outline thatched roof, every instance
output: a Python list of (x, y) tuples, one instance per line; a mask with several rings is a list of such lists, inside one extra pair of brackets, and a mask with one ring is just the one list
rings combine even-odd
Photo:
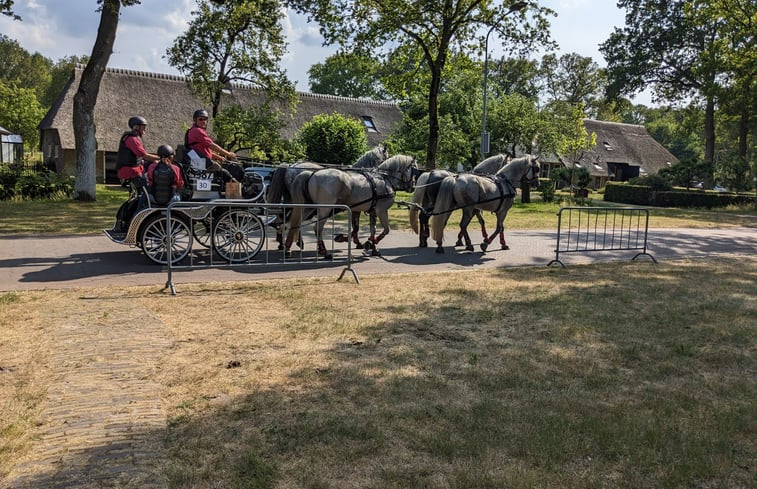
[[(596, 134), (596, 146), (582, 156), (578, 163), (589, 170), (592, 175), (599, 176), (608, 176), (608, 164), (622, 164), (639, 167), (648, 174), (655, 174), (661, 169), (676, 163), (679, 160), (653, 138), (643, 126), (637, 125), (584, 119), (584, 124), (587, 131)], [(574, 162), (565, 162), (569, 166)]]
[[(128, 130), (127, 123), (130, 116), (141, 115), (148, 120), (148, 129), (143, 138), (147, 151), (153, 151), (161, 144), (182, 144), (186, 129), (191, 125), (193, 111), (206, 106), (191, 92), (185, 77), (128, 70), (108, 68), (103, 76), (95, 109), (96, 138), (98, 150), (116, 151), (121, 134)], [(368, 132), (369, 144), (375, 145), (382, 141), (401, 119), (402, 115), (396, 103), (322, 95), (298, 92), (300, 102), (293, 118), (287, 118), (287, 125), (282, 131), (282, 138), (292, 138), (303, 124), (317, 114), (337, 112), (358, 118), (368, 116), (373, 119), (379, 132)], [(38, 126), (40, 130), (58, 130), (62, 149), (74, 149), (73, 115), (73, 100), (84, 67), (79, 65), (58, 99)], [(261, 104), (265, 97), (265, 92), (234, 84), (232, 95), (225, 95), (221, 105), (239, 104), (243, 107)]]

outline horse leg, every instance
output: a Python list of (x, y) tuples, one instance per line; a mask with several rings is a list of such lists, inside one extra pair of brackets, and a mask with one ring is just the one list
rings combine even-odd
[(383, 228), (381, 233), (377, 236), (374, 236), (375, 232), (375, 228), (376, 212), (372, 210), (372, 235), (370, 240), (373, 245), (371, 256), (380, 256), (377, 245), (385, 236), (389, 234), (390, 230), (388, 213), (388, 209), (381, 211), (378, 217), (381, 222)]
[(430, 215), (424, 210), (421, 210), (419, 218), (420, 225), (419, 236), (419, 248), (426, 248), (428, 245), (428, 239), (430, 235), (429, 224)]
[(352, 227), (351, 232), (351, 237), (354, 244), (358, 248), (362, 247), (362, 243), (360, 243), (358, 233), (359, 235), (359, 227), (360, 213), (359, 211), (355, 212), (353, 210), (351, 218), (352, 219), (351, 224)]
[(316, 215), (317, 216), (317, 220), (315, 228), (317, 244), (317, 249), (318, 255), (327, 260), (333, 259), (333, 255), (329, 253), (324, 243), (323, 238), (323, 230), (327, 216), (321, 214), (321, 210), (319, 209)]
[(475, 210), (472, 211), (464, 207), (463, 212), (460, 224), (460, 229), (459, 236), (462, 236), (465, 241), (465, 251), (475, 251), (471, 241), (470, 237), (467, 231), (468, 226), (473, 217)]
[(482, 238), (486, 240), (487, 234), (487, 233), (485, 221), (483, 216), (480, 210), (476, 209), (475, 214), (481, 227)]
[(499, 233), (501, 248), (501, 250), (509, 250), (509, 246), (506, 243), (504, 235), (504, 229)]
[(488, 246), (494, 239), (498, 234), (502, 233), (504, 228), (503, 228), (502, 224), (498, 222), (497, 226), (493, 233), (488, 237), (484, 239), (480, 246), (481, 246), (482, 251), (486, 251), (488, 247)]

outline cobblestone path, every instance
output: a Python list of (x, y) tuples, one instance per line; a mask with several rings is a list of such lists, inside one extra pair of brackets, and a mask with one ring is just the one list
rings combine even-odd
[[(11, 489), (137, 487), (141, 488), (160, 487), (160, 482), (155, 474), (166, 420), (159, 385), (151, 380), (159, 364), (161, 355), (170, 347), (160, 319), (144, 311), (113, 312), (110, 305), (97, 300), (81, 299), (63, 310), (48, 312), (47, 320), (54, 325), (49, 370), (51, 380), (31, 448), (0, 487)], [(76, 318), (99, 316), (95, 324), (85, 324)], [(89, 309), (87, 314), (76, 314), (75, 309)]]

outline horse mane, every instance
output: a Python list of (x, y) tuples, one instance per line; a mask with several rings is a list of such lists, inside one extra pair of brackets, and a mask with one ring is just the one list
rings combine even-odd
[(472, 173), (477, 174), (494, 174), (504, 166), (503, 162), (506, 162), (509, 157), (508, 155), (501, 153), (487, 158), (478, 164), (472, 169)]
[(385, 155), (384, 150), (382, 146), (377, 146), (363, 154), (356, 162), (353, 166), (353, 168), (373, 168), (378, 166), (385, 159)]
[(378, 167), (381, 170), (389, 171), (393, 170), (397, 170), (399, 168), (406, 168), (411, 165), (415, 162), (415, 157), (407, 155), (395, 155), (383, 161)]
[(530, 165), (531, 166), (533, 161), (538, 160), (535, 156), (528, 154), (524, 155), (524, 156), (513, 159), (501, 168), (495, 175), (504, 175), (513, 181), (512, 177), (517, 176), (514, 180), (519, 180), (524, 175)]

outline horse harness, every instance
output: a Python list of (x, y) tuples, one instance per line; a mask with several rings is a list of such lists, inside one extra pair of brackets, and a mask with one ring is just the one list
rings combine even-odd
[[(353, 208), (369, 202), (371, 203), (370, 208), (364, 212), (369, 212), (374, 209), (378, 201), (387, 198), (393, 198), (395, 195), (395, 188), (389, 178), (383, 178), (389, 189), (388, 193), (381, 195), (378, 194), (376, 183), (374, 176), (376, 172), (366, 169), (349, 167), (341, 170), (347, 172), (353, 172), (362, 174), (368, 182), (371, 188), (371, 198), (352, 204)], [(308, 190), (310, 180), (316, 172), (327, 169), (326, 168), (313, 171), (309, 176), (303, 187), (303, 195), (306, 202), (314, 203)]]
[[(496, 209), (491, 212), (498, 212), (506, 199), (515, 196), (517, 192), (511, 181), (504, 175), (499, 176), (493, 175), (475, 175), (477, 176), (487, 178), (492, 181), (496, 185), (500, 195), (487, 199), (481, 199), (479, 190), (479, 199), (473, 204), (480, 204), (499, 200), (499, 203)], [(437, 213), (427, 212), (425, 213), (430, 216), (454, 212), (454, 211), (469, 206), (465, 206), (461, 207), (457, 207)]]

